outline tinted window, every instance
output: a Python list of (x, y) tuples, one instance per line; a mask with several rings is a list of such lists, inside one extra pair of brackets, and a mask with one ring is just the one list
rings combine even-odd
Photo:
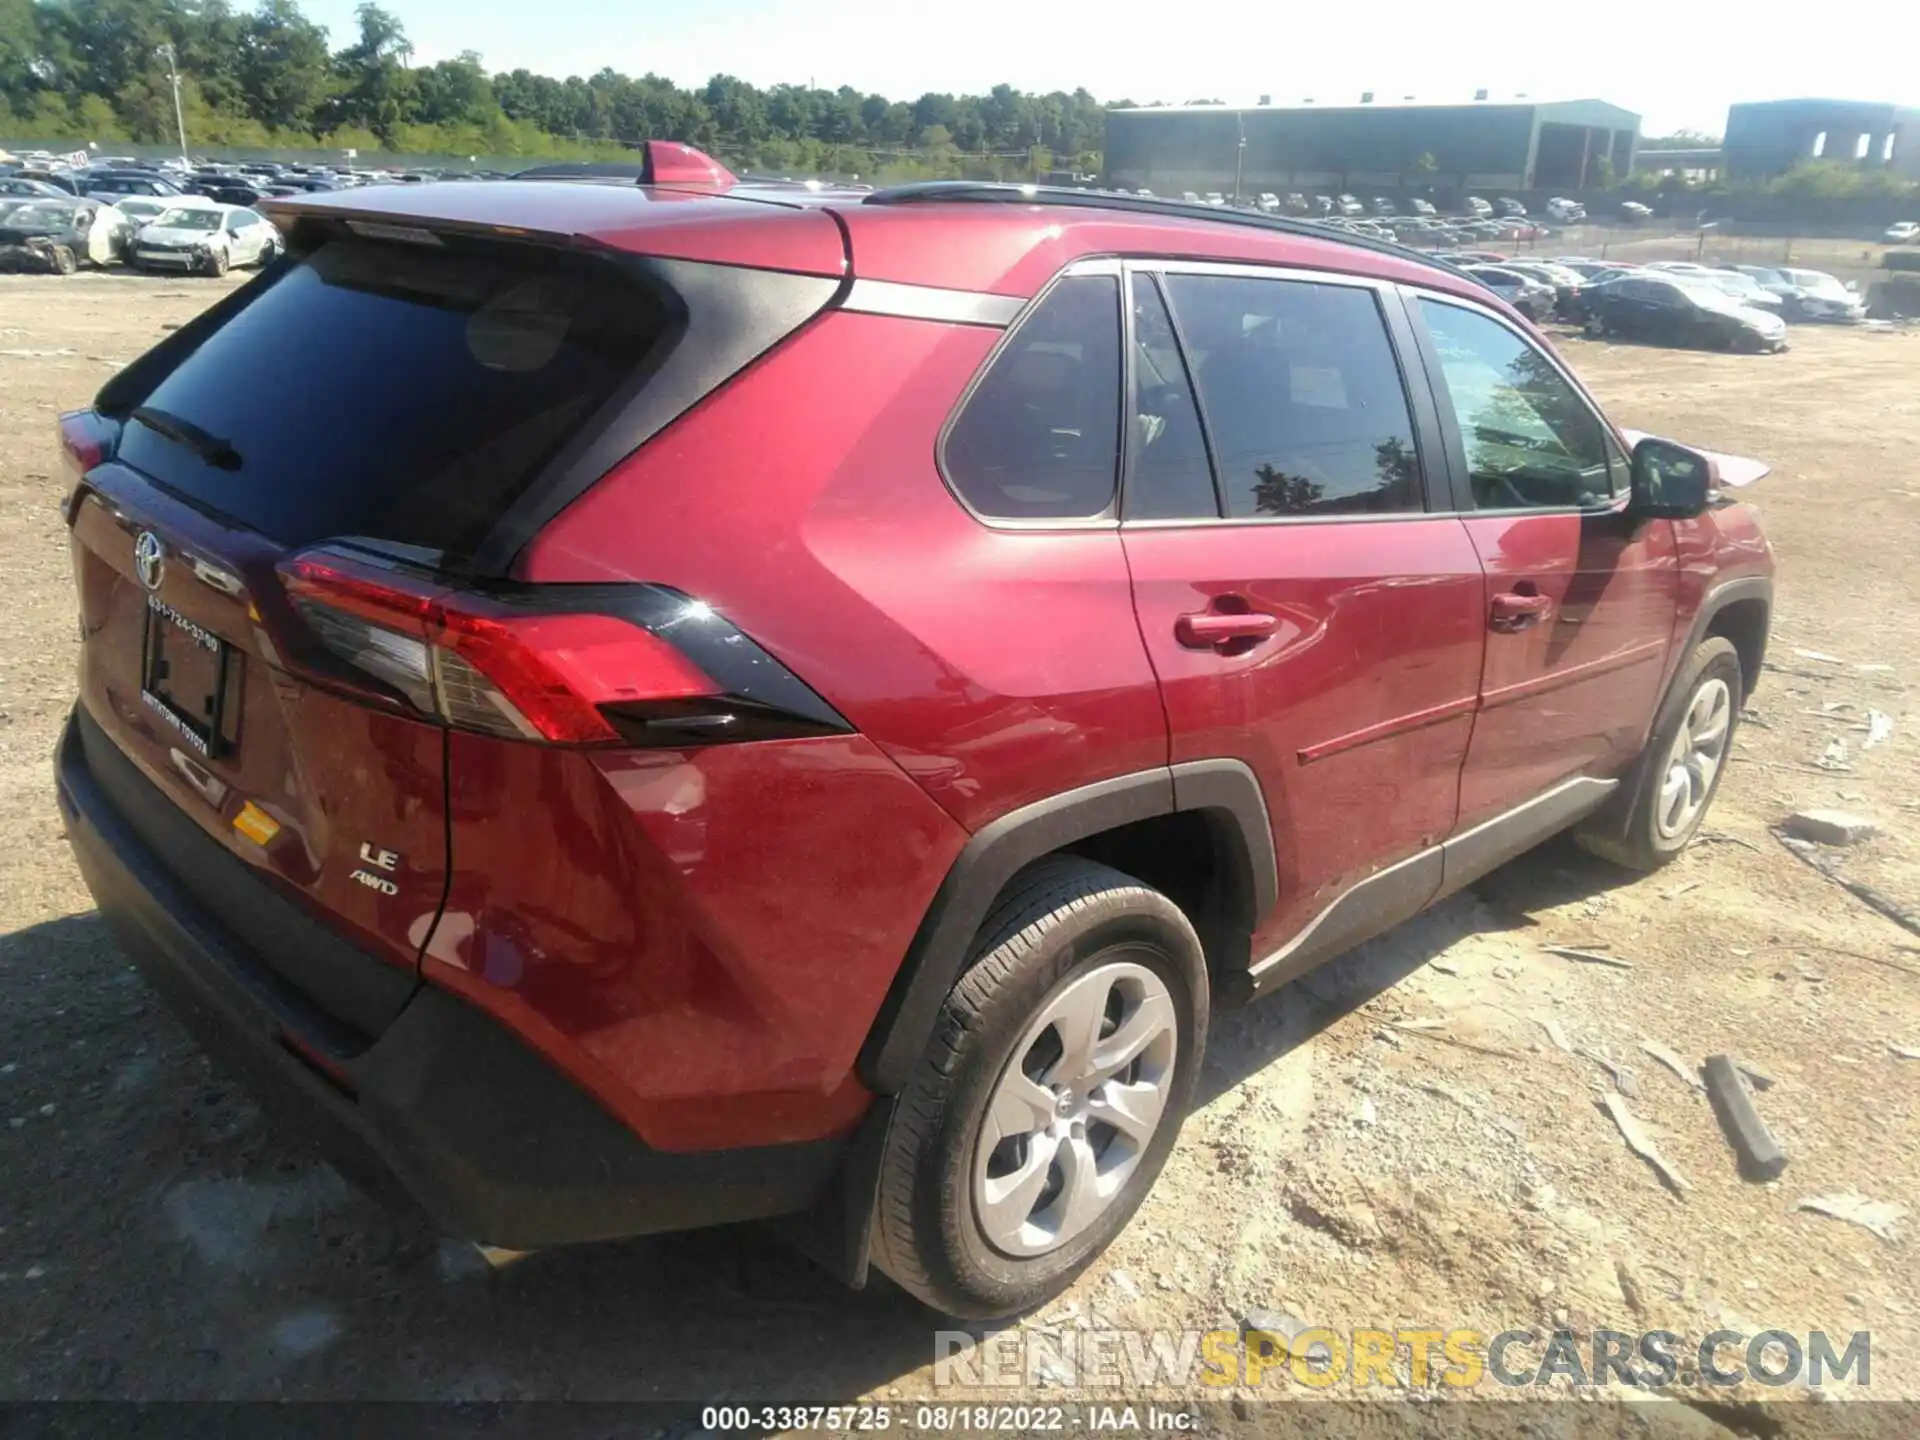
[(947, 475), (959, 494), (977, 513), (997, 518), (1045, 519), (1098, 517), (1111, 509), (1116, 483), (1122, 383), (1118, 280), (1111, 276), (1077, 276), (1057, 282), (1001, 349), (951, 428), (943, 450)]
[(1219, 513), (1209, 461), (1190, 382), (1163, 299), (1151, 278), (1137, 274), (1132, 281), (1136, 400), (1127, 509), (1128, 519), (1217, 517)]
[(1375, 296), (1370, 289), (1274, 279), (1174, 274), (1166, 279), (1208, 422), (1229, 516), (1312, 516), (1406, 512), (1423, 508), (1421, 477), (1405, 393)]
[(324, 245), (250, 302), (150, 392), (143, 404), (226, 443), (212, 458), (137, 421), (126, 426), (120, 457), (160, 482), (284, 543), (302, 543), (330, 535), (360, 534), (461, 553), (477, 544), (551, 457), (632, 373), (663, 333), (659, 299), (606, 265), (545, 253), (335, 242)]
[(1477, 312), (1424, 299), (1419, 303), (1440, 359), (1445, 401), (1451, 403), (1464, 446), (1476, 506), (1483, 509), (1586, 507), (1608, 503), (1613, 490), (1604, 425), (1544, 353), (1503, 324)]

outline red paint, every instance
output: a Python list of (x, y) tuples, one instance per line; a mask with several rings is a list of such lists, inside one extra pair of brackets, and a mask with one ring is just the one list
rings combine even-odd
[(980, 525), (955, 502), (935, 467), (933, 438), (999, 332), (844, 312), (827, 315), (732, 384), (721, 402), (698, 407), (557, 519), (527, 551), (524, 578), (545, 583), (647, 578), (702, 598), (811, 684), (970, 831), (1019, 806), (1074, 786), (1167, 763), (1166, 722), (1135, 624), (1126, 557), (1114, 529), (1000, 530)]
[(867, 1097), (852, 1078), (853, 1059), (925, 908), (966, 835), (866, 738), (852, 736), (671, 751), (600, 752), (550, 748), (456, 732), (450, 736), (454, 881), (425, 961), (428, 979), (453, 986), (515, 1027), (660, 1149), (704, 1149), (812, 1138), (844, 1130), (859, 1117)]
[(654, 185), (699, 187), (725, 190), (738, 182), (732, 172), (704, 152), (684, 143), (662, 140), (644, 141), (645, 165), (642, 179)]
[[(114, 464), (94, 470), (73, 525), (73, 554), (85, 640), (80, 651), (80, 696), (93, 716), (157, 787), (236, 858), (370, 953), (410, 970), (435, 915), (446, 872), (442, 729), (424, 717), (371, 707), (286, 668), (284, 603), (273, 570), (280, 550), (252, 532), (227, 528)], [(225, 753), (203, 758), (143, 702), (140, 670), (149, 593), (134, 575), (133, 546), (142, 530), (152, 530), (168, 548), (157, 599), (234, 647), (242, 671), (240, 744)], [(363, 843), (398, 854), (393, 896), (353, 880)], [(281, 827), (264, 847), (235, 831), (233, 820), (249, 801)], [(190, 561), (197, 557), (240, 579), (243, 591), (232, 596), (194, 576)]]
[[(966, 513), (938, 473), (937, 438), (1000, 331), (838, 310), (825, 312), (662, 431), (531, 538), (513, 579), (535, 585), (638, 582), (671, 587), (710, 606), (826, 699), (857, 733), (674, 750), (633, 748), (597, 730), (546, 729), (552, 745), (446, 728), (310, 663), (272, 568), (284, 557), (261, 537), (225, 528), (111, 464), (93, 472), (103, 503), (81, 504), (73, 540), (83, 625), (82, 698), (146, 772), (226, 846), (368, 950), (421, 973), (491, 1012), (657, 1147), (683, 1151), (845, 1134), (868, 1107), (854, 1061), (927, 908), (971, 834), (1021, 806), (1100, 780), (1191, 760), (1239, 758), (1257, 775), (1273, 823), (1281, 900), (1256, 926), (1255, 954), (1275, 949), (1354, 881), (1578, 774), (1619, 775), (1639, 750), (1691, 620), (1717, 583), (1772, 570), (1752, 513), (1735, 505), (1680, 524), (1561, 514), (1305, 522), (989, 527)], [(1469, 281), (1335, 241), (1183, 219), (1019, 205), (863, 206), (841, 197), (696, 195), (657, 187), (514, 182), (348, 192), (272, 207), (280, 214), (370, 215), (566, 238), (575, 244), (840, 277), (850, 262), (859, 277), (1026, 297), (1082, 256), (1165, 254), (1368, 274), (1491, 302)], [(240, 577), (238, 598), (176, 572), (162, 598), (245, 651), (247, 737), (237, 760), (204, 766), (222, 798), (198, 793), (139, 697), (135, 658), (147, 603), (131, 572), (132, 537), (145, 525)], [(561, 615), (492, 638), (536, 651), (556, 638), (569, 658), (528, 683), (603, 695), (594, 655), (614, 632)], [(362, 842), (403, 854), (397, 898), (350, 881)], [(264, 851), (232, 833), (231, 816), (252, 797), (285, 827)], [(655, 149), (655, 176), (724, 187), (724, 169)], [(684, 696), (706, 688), (671, 655), (651, 654)], [(464, 612), (436, 592), (414, 620)]]
[[(1651, 724), (1673, 635), (1676, 589), (1673, 528), (1667, 521), (1630, 523), (1619, 514), (1470, 515), (1463, 521), (1486, 571), (1487, 635), (1482, 707), (1461, 778), (1461, 825), (1477, 824), (1577, 775), (1618, 775), (1640, 751)], [(1510, 631), (1495, 622), (1503, 593), (1545, 602), (1534, 623)]]
[[(1484, 644), (1484, 580), (1465, 530), (1457, 519), (1437, 516), (1375, 522), (1227, 524), (1125, 531), (1142, 630), (1161, 684), (1176, 762), (1217, 757), (1244, 759), (1260, 780), (1274, 828), (1282, 901), (1256, 933), (1254, 954), (1275, 949), (1340, 891), (1373, 869), (1444, 839), (1454, 828), (1459, 768), (1467, 748)], [(1223, 602), (1276, 617), (1273, 636), (1231, 656), (1184, 647), (1176, 634), (1183, 614)]]

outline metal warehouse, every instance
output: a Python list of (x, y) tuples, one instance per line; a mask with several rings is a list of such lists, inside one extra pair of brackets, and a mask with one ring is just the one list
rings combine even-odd
[(1602, 180), (1605, 160), (1616, 177), (1631, 173), (1640, 116), (1596, 99), (1552, 103), (1514, 102), (1261, 105), (1244, 109), (1212, 105), (1128, 109), (1109, 112), (1105, 143), (1106, 184), (1116, 187), (1223, 193), (1324, 189), (1407, 189), (1579, 190)]
[(1903, 176), (1920, 179), (1920, 110), (1890, 104), (1805, 98), (1735, 104), (1729, 108), (1723, 145), (1724, 163), (1730, 175), (1764, 177), (1782, 173), (1800, 161), (1814, 159), (1838, 160), (1889, 169)]

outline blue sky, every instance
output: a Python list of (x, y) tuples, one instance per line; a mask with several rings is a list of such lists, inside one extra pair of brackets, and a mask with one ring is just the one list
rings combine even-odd
[[(1426, 0), (1368, 0), (1365, 4), (1259, 0), (1114, 0), (1102, 5), (1046, 5), (1027, 0), (965, 0), (936, 6), (879, 0), (385, 0), (406, 26), (421, 62), (478, 49), (491, 69), (528, 68), (560, 76), (611, 66), (633, 74), (651, 70), (691, 86), (722, 70), (760, 85), (812, 82), (911, 99), (926, 91), (981, 92), (1001, 81), (1032, 90), (1087, 88), (1099, 97), (1178, 102), (1199, 98), (1352, 101), (1364, 90), (1444, 101), (1468, 99), (1476, 88), (1543, 99), (1595, 97), (1641, 112), (1649, 134), (1687, 127), (1719, 133), (1730, 101), (1805, 95), (1920, 103), (1920, 78), (1909, 46), (1872, 43), (1876, 31), (1890, 39), (1905, 5), (1883, 0), (1833, 13), (1831, 25), (1817, 9), (1775, 13), (1647, 0), (1467, 7)], [(341, 45), (352, 35), (354, 0), (305, 0), (303, 7)]]

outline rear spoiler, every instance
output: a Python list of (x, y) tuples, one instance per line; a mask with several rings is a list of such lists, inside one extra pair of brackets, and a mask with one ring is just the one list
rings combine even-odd
[[(1713, 465), (1716, 485), (1726, 488), (1743, 488), (1767, 476), (1771, 470), (1770, 464), (1759, 459), (1702, 449), (1698, 447), (1688, 447), (1705, 456)], [(1648, 432), (1625, 430), (1623, 434), (1630, 448), (1638, 445), (1640, 439), (1651, 438)]]

